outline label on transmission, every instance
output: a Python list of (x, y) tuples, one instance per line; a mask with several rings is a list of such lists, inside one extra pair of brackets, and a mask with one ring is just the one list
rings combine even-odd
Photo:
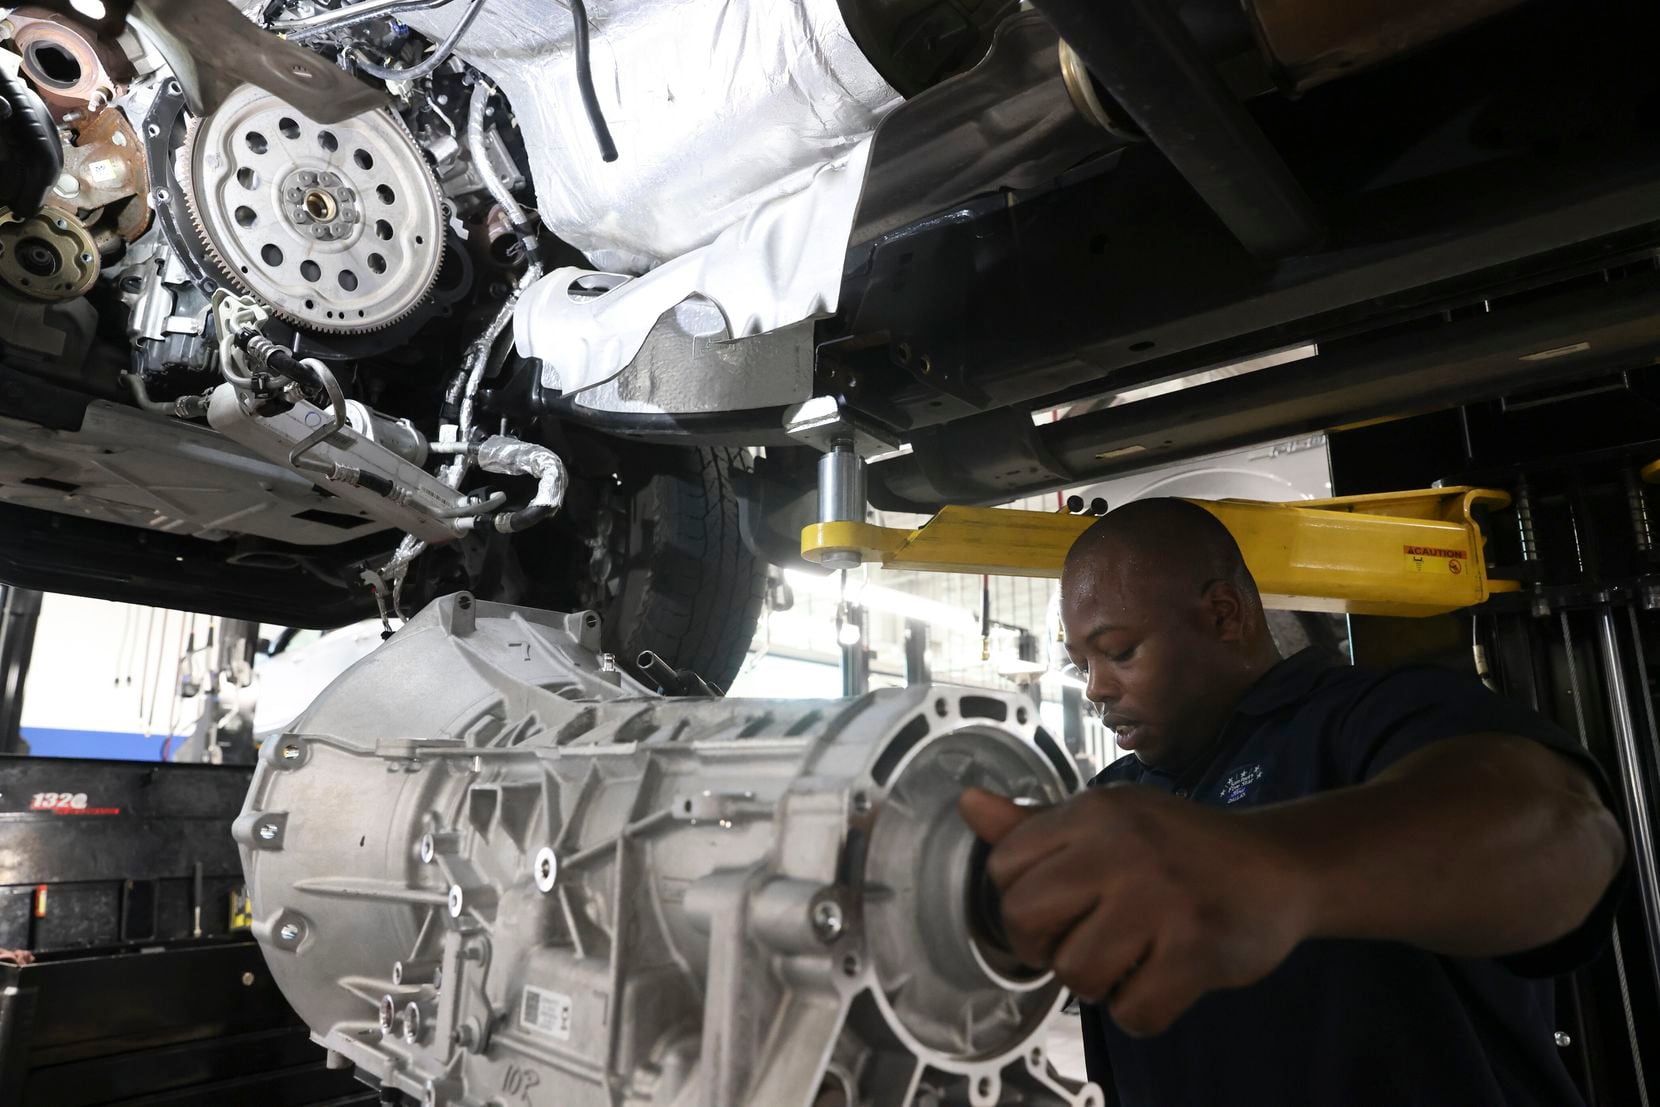
[(524, 990), (520, 1020), (525, 1028), (561, 1040), (569, 1040), (571, 1036), (572, 1010), (572, 999), (567, 995), (530, 986)]

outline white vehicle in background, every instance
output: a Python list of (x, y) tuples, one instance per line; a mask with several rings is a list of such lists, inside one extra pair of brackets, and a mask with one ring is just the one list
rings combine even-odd
[(383, 627), (378, 619), (361, 621), (326, 632), (262, 626), (262, 642), (269, 652), (256, 652), (254, 663), (253, 728), (255, 742), (261, 744), (283, 733), (338, 675), (382, 644)]

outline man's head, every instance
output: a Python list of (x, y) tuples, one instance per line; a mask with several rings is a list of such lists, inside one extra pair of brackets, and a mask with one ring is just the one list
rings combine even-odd
[(1176, 769), (1206, 749), (1242, 692), (1279, 658), (1266, 624), (1258, 591), (1231, 534), (1206, 510), (1183, 500), (1160, 498), (1132, 502), (1106, 514), (1079, 537), (1068, 554), (1062, 576), (1061, 611), (1067, 653), (1086, 677), (1088, 698), (1102, 705), (1104, 720), (1118, 732), (1120, 745), (1148, 765)]

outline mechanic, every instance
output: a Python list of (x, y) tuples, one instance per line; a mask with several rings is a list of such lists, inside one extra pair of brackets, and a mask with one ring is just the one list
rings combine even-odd
[(1571, 970), (1595, 952), (1610, 928), (1626, 849), (1596, 763), (1559, 729), (1453, 671), (1427, 666), (1383, 672), (1344, 665), (1312, 648), (1282, 660), (1271, 637), (1257, 589), (1229, 532), (1206, 510), (1181, 500), (1154, 499), (1124, 505), (1099, 519), (1071, 548), (1061, 580), (1065, 645), (1122, 748), (1130, 751), (1066, 804), (1035, 810), (971, 788), (959, 805), (974, 832), (993, 846), (988, 861), (1012, 949), (1029, 965), (1048, 967), (1081, 998), (1088, 1073), (1127, 1107), (1223, 1107), (1227, 1105), (1560, 1105), (1582, 1103), (1556, 1046), (1551, 975)]

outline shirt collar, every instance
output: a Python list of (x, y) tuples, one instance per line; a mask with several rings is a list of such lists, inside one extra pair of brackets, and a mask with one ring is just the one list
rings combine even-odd
[(1235, 713), (1256, 716), (1266, 715), (1302, 699), (1335, 663), (1333, 655), (1318, 647), (1310, 646), (1280, 661), (1263, 674), (1248, 688), (1235, 707)]
[[(1248, 688), (1234, 708), (1233, 715), (1264, 716), (1300, 700), (1311, 690), (1325, 672), (1337, 664), (1337, 660), (1329, 651), (1310, 646), (1287, 658), (1282, 659), (1264, 673)], [(1135, 762), (1136, 775), (1131, 779), (1143, 783), (1161, 782), (1185, 790), (1192, 787), (1223, 757), (1230, 756), (1245, 734), (1224, 723), (1224, 728), (1208, 751), (1183, 768), (1162, 769)], [(1104, 772), (1089, 782), (1092, 786), (1105, 776)]]

